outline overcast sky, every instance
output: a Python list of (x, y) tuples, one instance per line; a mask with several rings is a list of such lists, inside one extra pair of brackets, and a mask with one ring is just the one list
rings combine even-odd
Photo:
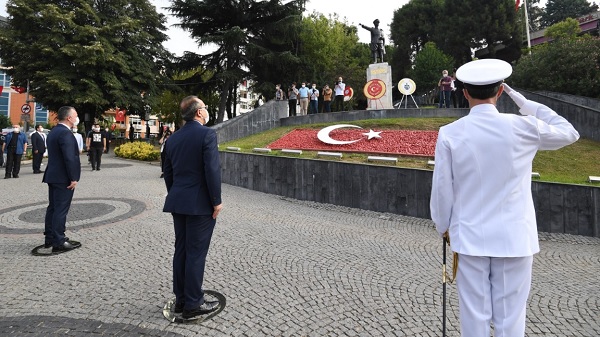
[[(408, 0), (373, 0), (369, 1), (361, 0), (309, 0), (307, 4), (307, 12), (312, 14), (313, 10), (326, 15), (337, 13), (340, 20), (346, 19), (347, 23), (355, 26), (361, 23), (372, 27), (372, 22), (376, 19), (380, 19), (380, 28), (382, 28), (386, 37), (386, 44), (389, 40), (389, 26), (392, 20), (394, 11), (410, 1)], [(184, 51), (189, 51), (200, 52), (197, 47), (195, 42), (190, 38), (188, 33), (172, 26), (178, 22), (163, 8), (170, 6), (170, 0), (150, 0), (156, 7), (158, 11), (166, 15), (168, 19), (167, 25), (168, 29), (167, 33), (170, 38), (164, 45), (168, 50), (180, 57)], [(370, 41), (370, 33), (362, 28), (358, 28), (359, 41), (367, 43)], [(6, 6), (7, 0), (0, 0), (0, 15), (6, 16)], [(545, 4), (545, 0), (540, 3)]]

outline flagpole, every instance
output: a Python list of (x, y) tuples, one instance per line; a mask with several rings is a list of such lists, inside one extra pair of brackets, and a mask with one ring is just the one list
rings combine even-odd
[(524, 12), (525, 16), (526, 28), (527, 40), (529, 55), (531, 55), (531, 42), (529, 24), (528, 13), (527, 8), (527, 4), (526, 0), (523, 0)]

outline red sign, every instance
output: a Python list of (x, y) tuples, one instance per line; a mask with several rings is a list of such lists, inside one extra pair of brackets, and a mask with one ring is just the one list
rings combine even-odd
[(21, 108), (22, 113), (25, 114), (29, 114), (31, 110), (31, 108), (28, 104), (24, 104)]

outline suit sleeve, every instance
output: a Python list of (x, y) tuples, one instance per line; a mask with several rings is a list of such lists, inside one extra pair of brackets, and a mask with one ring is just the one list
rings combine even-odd
[(452, 166), (452, 157), (450, 149), (444, 140), (443, 133), (439, 132), (435, 150), (435, 163), (433, 175), (430, 205), (431, 217), (435, 224), (439, 234), (442, 235), (449, 229), (452, 212), (452, 208), (454, 201)]
[(169, 143), (165, 141), (163, 150), (165, 154), (164, 157), (163, 165), (163, 169), (164, 179), (167, 190), (167, 192), (169, 192), (173, 184), (173, 168), (168, 149), (169, 149)]
[(203, 149), (204, 157), (204, 168), (207, 181), (207, 186), (212, 205), (216, 206), (222, 203), (221, 196), (221, 172), (218, 148), (217, 143), (217, 136), (215, 131), (210, 128), (206, 137), (205, 137)]

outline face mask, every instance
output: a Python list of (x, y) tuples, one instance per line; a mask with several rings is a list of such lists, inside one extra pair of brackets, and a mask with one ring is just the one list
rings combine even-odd
[(98, 128), (94, 128), (95, 133), (96, 132), (99, 132), (101, 130)]
[(210, 116), (211, 115), (207, 114), (205, 120), (205, 124), (203, 125), (205, 125), (209, 122), (210, 118)]
[(13, 132), (18, 133), (20, 133), (20, 128), (13, 128)]
[(72, 132), (75, 133), (77, 132), (77, 128), (72, 128)]
[(311, 87), (314, 89), (316, 89), (316, 86)]
[(75, 125), (73, 126), (77, 126), (79, 123), (80, 122), (78, 117), (76, 117), (76, 118), (73, 124)]
[(304, 88), (305, 86), (303, 83), (302, 87)]
[(45, 129), (41, 128), (38, 130), (40, 133), (44, 131), (44, 130)]

